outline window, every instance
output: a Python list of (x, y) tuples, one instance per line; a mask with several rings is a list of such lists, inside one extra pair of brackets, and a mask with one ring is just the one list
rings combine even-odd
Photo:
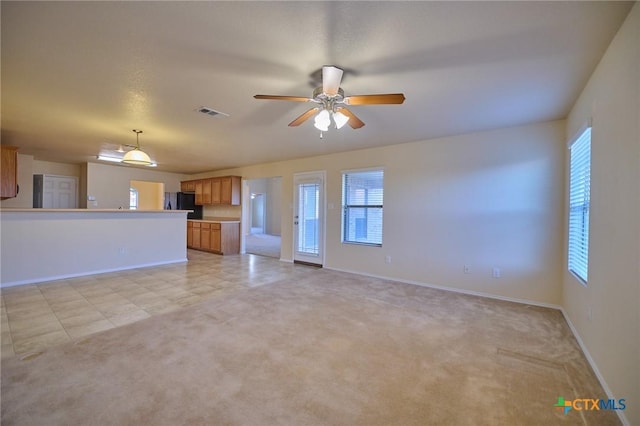
[(569, 201), (569, 224), (568, 247), (568, 269), (585, 284), (587, 283), (588, 265), (589, 227), (590, 193), (590, 160), (591, 128), (589, 127), (570, 145), (570, 178)]
[(137, 189), (133, 188), (130, 188), (130, 203), (129, 208), (132, 210), (137, 209), (138, 205), (138, 193)]
[(382, 246), (383, 216), (383, 170), (363, 170), (343, 172), (343, 231), (342, 242), (349, 243), (368, 244), (378, 246)]

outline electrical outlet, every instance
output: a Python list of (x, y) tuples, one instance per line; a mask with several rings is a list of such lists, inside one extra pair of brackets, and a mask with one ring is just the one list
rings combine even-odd
[(464, 274), (470, 274), (470, 269), (469, 265), (465, 265), (464, 264), (463, 269)]
[(127, 250), (126, 249), (125, 247), (120, 247), (119, 250), (118, 249), (120, 255), (125, 255)]
[(492, 274), (493, 278), (500, 278), (501, 276), (501, 269), (497, 267), (494, 267), (492, 271)]
[(392, 259), (391, 256), (387, 255), (386, 257), (385, 255), (385, 262), (386, 264), (390, 264), (392, 263)]
[(588, 306), (587, 313), (587, 320), (591, 322), (593, 317), (592, 312), (592, 307), (590, 306)]

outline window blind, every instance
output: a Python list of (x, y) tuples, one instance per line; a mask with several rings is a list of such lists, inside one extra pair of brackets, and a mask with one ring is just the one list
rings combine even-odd
[(383, 221), (383, 186), (384, 174), (383, 170), (367, 170), (365, 171), (353, 171), (343, 173), (343, 242), (366, 244), (382, 246)]
[(589, 126), (570, 147), (570, 179), (569, 202), (569, 224), (568, 247), (568, 269), (578, 277), (586, 284), (588, 276), (589, 221), (590, 199), (590, 164), (591, 130)]

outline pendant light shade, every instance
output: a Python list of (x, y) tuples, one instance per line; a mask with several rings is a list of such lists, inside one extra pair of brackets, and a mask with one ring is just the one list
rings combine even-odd
[(143, 165), (148, 166), (152, 165), (152, 161), (148, 155), (140, 149), (139, 140), (139, 134), (142, 133), (142, 130), (137, 130), (135, 129), (132, 131), (136, 133), (136, 138), (137, 146), (132, 150), (127, 152), (123, 157), (122, 162), (127, 164), (136, 165)]
[(150, 157), (144, 152), (137, 148), (127, 152), (124, 156), (122, 160), (123, 163), (137, 165), (149, 165), (152, 163)]

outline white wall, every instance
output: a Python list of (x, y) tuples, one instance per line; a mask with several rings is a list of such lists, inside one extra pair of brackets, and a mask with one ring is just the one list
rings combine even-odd
[(186, 261), (186, 213), (161, 211), (157, 212), (127, 211), (104, 212), (96, 210), (70, 212), (34, 209), (27, 211), (3, 211), (0, 220), (2, 231), (0, 246), (0, 285), (9, 286), (140, 267)]
[[(488, 294), (501, 297), (533, 301), (544, 304), (559, 304), (561, 299), (562, 255), (564, 228), (563, 212), (565, 143), (565, 121), (551, 122), (404, 144), (219, 171), (215, 175), (240, 175), (247, 180), (282, 175), (282, 245), (281, 258), (292, 260), (293, 173), (316, 170), (327, 170), (327, 204), (334, 207), (327, 210), (326, 267)], [(382, 248), (341, 244), (341, 170), (380, 166), (385, 168), (384, 239)], [(502, 279), (491, 278), (493, 266), (502, 268)], [(463, 264), (470, 265), (471, 274), (463, 274)], [(391, 256), (392, 264), (384, 263), (385, 256)]]
[(267, 184), (268, 196), (266, 206), (267, 217), (266, 220), (266, 233), (273, 235), (281, 235), (282, 201), (282, 179), (279, 177), (268, 178)]
[[(627, 398), (627, 409), (623, 412), (631, 425), (640, 425), (640, 169), (640, 6), (636, 5), (612, 42), (569, 115), (567, 122), (567, 139), (571, 138), (588, 119), (592, 120), (590, 244), (589, 249), (589, 281), (586, 288), (564, 269), (563, 304), (571, 321), (604, 380), (615, 398)], [(589, 309), (592, 313), (592, 320), (588, 320)]]
[(138, 168), (125, 166), (109, 165), (94, 163), (87, 163), (87, 196), (95, 197), (95, 203), (88, 202), (87, 207), (100, 209), (119, 208), (128, 209), (129, 203), (129, 195), (130, 181), (133, 180), (164, 183), (166, 192), (176, 192), (180, 191), (180, 180), (188, 180), (186, 175), (164, 172), (146, 168)]
[(74, 164), (53, 162), (36, 160), (34, 158), (32, 168), (32, 174), (46, 174), (51, 175), (64, 176), (81, 177), (81, 170), (82, 168), (80, 164)]
[[(151, 169), (93, 163), (88, 163), (79, 165), (35, 160), (33, 156), (18, 154), (18, 182), (20, 189), (18, 197), (1, 201), (0, 206), (6, 208), (33, 208), (33, 174), (48, 174), (72, 176), (79, 176), (79, 208), (120, 208), (127, 209), (129, 205), (129, 188), (130, 180), (137, 180), (163, 183), (167, 192), (180, 192), (180, 181), (190, 179), (188, 175), (164, 172)], [(96, 197), (97, 205), (86, 201), (86, 194)]]

